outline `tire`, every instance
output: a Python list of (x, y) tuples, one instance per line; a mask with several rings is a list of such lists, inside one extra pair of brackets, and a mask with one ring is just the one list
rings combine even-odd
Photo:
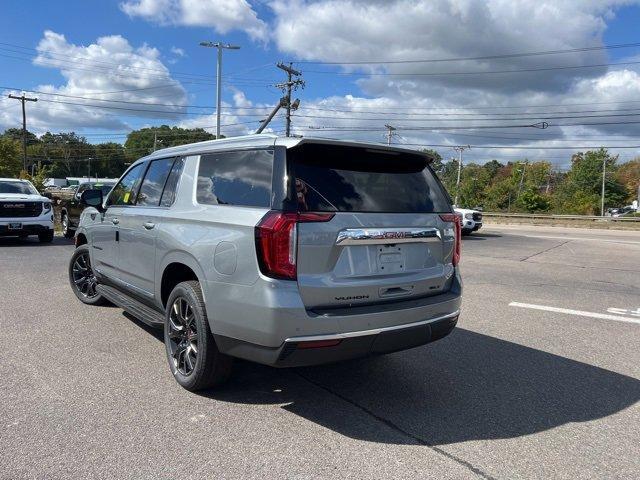
[(62, 232), (65, 238), (71, 238), (75, 235), (75, 230), (71, 229), (69, 225), (69, 218), (67, 214), (62, 212), (61, 216)]
[(204, 302), (199, 282), (195, 281), (187, 281), (178, 284), (173, 290), (168, 298), (165, 316), (164, 336), (167, 358), (171, 372), (178, 383), (185, 389), (193, 392), (218, 386), (225, 382), (230, 377), (233, 361), (232, 357), (220, 353), (210, 330)]
[(463, 236), (467, 236), (471, 234), (472, 230), (466, 229), (462, 229), (461, 231), (461, 235)]
[(42, 243), (50, 243), (53, 241), (54, 235), (54, 231), (52, 230), (47, 230), (46, 232), (40, 233), (38, 234), (38, 238), (41, 244)]
[(97, 282), (91, 266), (89, 254), (89, 248), (87, 244), (77, 247), (70, 260), (68, 270), (69, 279), (72, 290), (78, 299), (83, 303), (90, 305), (101, 305), (107, 303), (106, 299), (97, 293), (95, 289)]

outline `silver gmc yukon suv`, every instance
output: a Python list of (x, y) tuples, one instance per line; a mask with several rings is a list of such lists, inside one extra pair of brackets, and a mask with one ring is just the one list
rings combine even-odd
[(444, 337), (456, 326), (461, 302), (460, 255), (460, 224), (449, 197), (429, 166), (429, 157), (415, 151), (369, 144), (310, 138), (288, 138), (262, 134), (199, 143), (161, 150), (132, 164), (105, 199), (102, 190), (87, 190), (81, 195), (86, 207), (75, 236), (76, 249), (69, 264), (70, 285), (78, 298), (89, 305), (109, 301), (147, 324), (163, 328), (169, 366), (178, 383), (190, 391), (220, 385), (229, 375), (234, 356), (277, 367), (313, 365), (413, 348)]

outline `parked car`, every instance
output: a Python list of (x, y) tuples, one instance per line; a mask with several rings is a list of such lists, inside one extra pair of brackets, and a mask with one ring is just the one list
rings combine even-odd
[(85, 190), (94, 189), (101, 189), (105, 198), (116, 183), (114, 182), (86, 182), (79, 185), (73, 195), (67, 198), (62, 198), (58, 199), (58, 204), (60, 208), (60, 219), (63, 235), (68, 238), (73, 237), (80, 220), (80, 215), (86, 206), (80, 201), (81, 195)]
[(190, 391), (216, 386), (229, 376), (233, 356), (277, 367), (312, 365), (413, 348), (445, 337), (456, 326), (461, 304), (460, 251), (460, 224), (447, 195), (422, 153), (394, 147), (308, 138), (286, 138), (263, 134), (197, 143), (158, 151), (134, 163), (105, 198), (102, 190), (84, 190), (81, 201), (96, 208), (85, 208), (75, 238), (77, 247), (69, 263), (70, 285), (79, 300), (90, 305), (109, 300), (147, 324), (163, 328), (168, 364), (177, 382)]
[(53, 209), (49, 199), (40, 195), (35, 187), (27, 180), (7, 178), (0, 178), (0, 236), (17, 236), (23, 238), (33, 235), (38, 235), (40, 242), (52, 242), (54, 235)]
[(455, 211), (461, 215), (462, 219), (462, 235), (469, 235), (473, 232), (479, 230), (482, 226), (482, 221), (483, 215), (480, 211), (471, 209), (467, 209), (455, 207)]
[(632, 205), (628, 205), (628, 206), (623, 207), (616, 209), (615, 209), (611, 212), (611, 216), (615, 217), (630, 216), (634, 213), (636, 212), (636, 210)]

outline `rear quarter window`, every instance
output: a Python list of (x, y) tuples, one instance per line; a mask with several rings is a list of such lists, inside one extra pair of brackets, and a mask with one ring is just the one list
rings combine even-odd
[(288, 155), (289, 167), (295, 178), (295, 192), (298, 211), (338, 211), (384, 213), (443, 213), (452, 211), (447, 196), (428, 165), (428, 159), (425, 155), (370, 148), (315, 144), (304, 144), (289, 150)]
[(272, 150), (246, 150), (248, 151), (225, 152), (206, 154), (201, 156), (198, 173), (197, 192), (197, 200), (199, 204), (269, 207), (271, 203), (273, 160), (274, 155)]

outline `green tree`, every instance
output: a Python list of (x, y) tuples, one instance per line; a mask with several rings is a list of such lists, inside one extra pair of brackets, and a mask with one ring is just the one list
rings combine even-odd
[(29, 150), (30, 154), (39, 159), (46, 164), (50, 165), (50, 176), (58, 178), (62, 178), (70, 176), (81, 176), (86, 175), (88, 170), (87, 159), (95, 157), (94, 146), (86, 141), (85, 137), (80, 136), (73, 132), (52, 133), (48, 132), (40, 137), (40, 142)]
[(537, 189), (529, 188), (521, 193), (517, 200), (516, 204), (519, 209), (529, 213), (542, 212), (548, 211), (551, 207), (551, 198), (547, 195), (540, 193)]
[(127, 160), (126, 152), (124, 146), (118, 143), (111, 142), (94, 145), (94, 161), (92, 161), (92, 168), (98, 176), (102, 177), (119, 178), (126, 168)]
[[(22, 128), (10, 128), (4, 131), (2, 136), (6, 138), (20, 142), (22, 145)], [(26, 135), (27, 145), (30, 145), (38, 143), (38, 137), (33, 133), (27, 130)]]
[(202, 141), (215, 139), (215, 135), (208, 133), (203, 128), (188, 129), (177, 127), (170, 127), (166, 125), (158, 127), (153, 127), (132, 131), (127, 137), (125, 144), (126, 154), (129, 161), (134, 161), (143, 156), (150, 154), (154, 149), (154, 141), (157, 149), (170, 147)]
[(616, 178), (617, 164), (617, 156), (611, 156), (606, 149), (602, 148), (596, 151), (581, 152), (573, 155), (571, 169), (557, 188), (554, 197), (554, 206), (557, 212), (593, 215), (600, 213), (602, 178), (603, 166), (606, 162), (607, 174), (605, 184), (605, 208), (622, 204), (627, 196), (625, 188)]
[(638, 190), (640, 187), (640, 158), (637, 158), (620, 165), (615, 173), (615, 179), (625, 187), (627, 195), (625, 202), (629, 203), (638, 198)]
[(22, 167), (21, 144), (9, 137), (2, 136), (0, 139), (0, 177), (9, 177), (14, 178), (19, 176)]

